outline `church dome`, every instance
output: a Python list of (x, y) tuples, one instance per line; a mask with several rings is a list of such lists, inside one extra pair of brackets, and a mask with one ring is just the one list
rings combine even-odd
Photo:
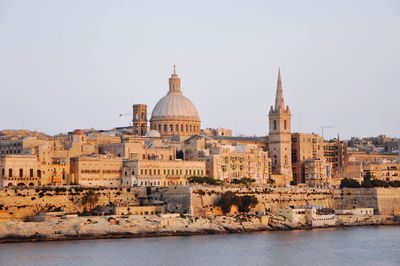
[(200, 121), (198, 113), (196, 108), (192, 102), (188, 98), (181, 94), (174, 93), (168, 92), (169, 93), (158, 101), (153, 110), (151, 118), (152, 120), (157, 119), (157, 120), (166, 119), (174, 119), (185, 120)]
[(156, 120), (168, 120), (172, 119), (177, 120), (200, 121), (197, 109), (196, 108), (192, 101), (183, 95), (180, 89), (180, 79), (176, 73), (175, 67), (174, 72), (171, 77), (169, 81), (169, 90), (166, 96), (160, 99), (155, 106), (152, 112), (151, 121)]

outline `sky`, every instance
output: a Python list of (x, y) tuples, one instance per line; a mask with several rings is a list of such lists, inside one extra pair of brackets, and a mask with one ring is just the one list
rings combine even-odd
[(268, 114), (270, 106), (274, 104), (278, 69), (280, 66), (285, 102), (292, 112), (292, 132), (321, 133), (324, 126), (324, 138), (332, 138), (340, 134), (341, 138), (376, 136), (382, 134), (393, 137), (400, 137), (400, 0), (355, 1), (288, 1), (225, 0), (199, 1), (104, 1), (98, 0), (84, 1), (12, 1), (0, 0), (0, 129), (25, 129), (42, 131), (49, 134), (56, 134), (80, 128), (109, 129), (130, 124), (133, 103), (148, 104), (149, 118), (154, 105), (168, 92), (168, 80), (176, 63), (182, 91), (197, 107), (203, 128), (230, 127), (236, 136), (240, 134), (261, 136), (268, 134)]

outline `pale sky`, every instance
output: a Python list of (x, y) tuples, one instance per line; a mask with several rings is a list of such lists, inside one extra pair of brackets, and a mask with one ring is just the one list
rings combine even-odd
[(400, 1), (297, 1), (218, 1), (127, 1), (39, 1), (0, 1), (0, 129), (17, 129), (22, 128), (55, 134), (81, 128), (107, 129), (129, 125), (132, 116), (118, 117), (119, 113), (132, 113), (132, 105), (136, 103), (147, 104), (149, 115), (158, 100), (168, 92), (168, 81), (173, 64), (177, 64), (177, 72), (182, 79), (182, 91), (197, 107), (203, 127), (224, 127), (233, 129), (235, 134), (266, 135), (268, 131), (268, 112), (275, 99), (277, 72), (281, 68), (284, 97), (292, 112), (292, 132), (321, 132), (321, 126), (336, 126), (325, 130), (325, 138), (335, 137), (339, 133), (342, 138), (383, 135), (400, 137)]

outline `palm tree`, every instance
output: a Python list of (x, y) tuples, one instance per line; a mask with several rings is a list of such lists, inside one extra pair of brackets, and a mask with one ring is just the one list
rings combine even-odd
[(92, 207), (97, 203), (99, 199), (99, 195), (92, 189), (89, 189), (84, 195), (82, 198), (82, 204), (84, 205), (89, 204), (90, 214), (92, 211)]

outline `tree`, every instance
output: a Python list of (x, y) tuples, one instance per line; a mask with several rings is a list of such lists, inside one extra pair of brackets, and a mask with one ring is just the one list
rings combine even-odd
[(228, 191), (224, 193), (216, 204), (216, 205), (220, 207), (221, 209), (225, 214), (230, 212), (231, 210), (232, 205), (236, 205), (238, 207), (238, 211), (241, 213), (247, 213), (250, 209), (250, 207), (252, 207), (258, 204), (258, 200), (255, 196), (251, 195), (237, 196), (232, 192)]
[(251, 195), (243, 195), (245, 196), (237, 197), (235, 206), (236, 204), (238, 207), (238, 211), (242, 213), (247, 213), (250, 209), (250, 207), (254, 207), (257, 203), (258, 205), (258, 200), (255, 196)]
[(275, 183), (275, 180), (270, 177), (267, 179), (267, 183), (272, 185), (273, 184)]
[(350, 188), (360, 188), (360, 184), (357, 180), (350, 178), (345, 178), (341, 180), (340, 188), (345, 188), (343, 187)]
[(91, 214), (92, 211), (92, 207), (97, 203), (99, 199), (99, 195), (92, 189), (89, 189), (84, 195), (82, 198), (82, 204), (85, 205), (89, 204), (89, 208)]
[(224, 193), (219, 200), (216, 205), (219, 206), (224, 213), (229, 213), (233, 204), (235, 200), (236, 195), (232, 192), (230, 191), (228, 191)]

